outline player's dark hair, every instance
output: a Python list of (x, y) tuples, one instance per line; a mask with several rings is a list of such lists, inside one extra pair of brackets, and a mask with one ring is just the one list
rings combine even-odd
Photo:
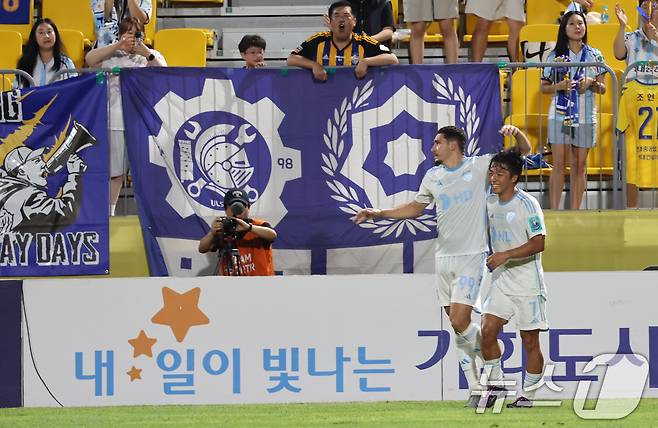
[(238, 48), (240, 53), (244, 53), (251, 47), (255, 47), (260, 48), (264, 50), (266, 49), (266, 42), (264, 38), (259, 35), (245, 35), (239, 43)]
[(571, 16), (576, 15), (580, 16), (583, 20), (585, 28), (585, 33), (582, 39), (583, 44), (587, 45), (587, 38), (588, 32), (586, 19), (583, 13), (579, 11), (570, 11), (565, 13), (561, 19), (557, 37), (556, 45), (554, 50), (556, 56), (569, 56), (569, 39), (566, 33), (566, 27)]
[(464, 130), (458, 127), (454, 126), (444, 126), (438, 130), (438, 134), (442, 134), (446, 140), (451, 141), (456, 141), (462, 154), (464, 153), (465, 149), (466, 140), (467, 138)]
[(517, 175), (516, 183), (519, 179), (523, 169), (523, 159), (519, 147), (512, 147), (512, 148), (500, 151), (491, 159), (489, 168), (497, 166), (509, 171), (512, 176)]
[(336, 1), (329, 6), (328, 13), (329, 19), (331, 19), (333, 11), (336, 9), (344, 7), (349, 7), (352, 12), (352, 6), (350, 2), (348, 1)]

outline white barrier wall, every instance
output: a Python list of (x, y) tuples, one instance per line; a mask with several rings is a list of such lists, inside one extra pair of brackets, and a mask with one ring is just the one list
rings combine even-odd
[[(469, 391), (459, 388), (459, 371), (447, 317), (440, 315), (431, 275), (405, 275), (295, 276), (263, 278), (157, 278), (102, 280), (27, 280), (23, 283), (30, 342), (36, 366), (55, 397), (65, 406), (196, 403), (239, 403), (464, 399)], [(595, 374), (600, 387), (604, 370), (583, 374), (584, 363), (600, 354), (613, 353), (620, 349), (645, 356), (652, 365), (644, 396), (658, 396), (658, 316), (653, 308), (658, 292), (658, 273), (547, 273), (549, 292), (548, 315), (552, 330), (541, 335), (546, 362), (555, 366), (552, 379), (537, 393), (540, 398), (572, 398), (581, 376)], [(24, 324), (24, 406), (57, 406), (35, 373)], [(508, 325), (503, 336), (505, 368), (514, 379), (521, 364), (520, 341)]]

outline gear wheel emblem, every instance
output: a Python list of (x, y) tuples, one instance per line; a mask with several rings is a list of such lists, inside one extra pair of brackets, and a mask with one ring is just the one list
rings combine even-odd
[(167, 93), (155, 106), (155, 110), (162, 121), (162, 126), (157, 136), (149, 136), (150, 160), (152, 164), (165, 168), (172, 185), (165, 200), (183, 219), (195, 214), (209, 221), (222, 207), (223, 196), (228, 189), (235, 187), (243, 188), (249, 195), (253, 213), (266, 219), (275, 226), (288, 212), (280, 198), (286, 182), (301, 177), (300, 151), (283, 146), (278, 130), (285, 115), (269, 98), (263, 98), (253, 104), (236, 96), (232, 81), (224, 79), (206, 79), (200, 96), (186, 100), (173, 92)]

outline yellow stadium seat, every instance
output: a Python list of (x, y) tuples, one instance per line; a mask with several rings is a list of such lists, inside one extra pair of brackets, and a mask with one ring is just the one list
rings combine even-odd
[(557, 0), (533, 0), (526, 2), (526, 25), (545, 24), (559, 24), (560, 15), (566, 8), (565, 4)]
[(615, 91), (618, 93), (617, 100), (619, 100), (621, 96), (620, 88), (621, 78), (623, 73), (622, 70), (616, 69), (615, 74), (617, 78), (617, 87), (614, 88), (612, 78), (609, 73), (606, 73), (604, 83), (606, 87), (606, 93), (602, 95), (596, 94), (595, 102), (598, 109), (603, 113), (613, 113), (614, 95)]
[[(527, 134), (531, 144), (533, 153), (543, 152), (543, 147), (547, 139), (548, 113), (552, 97), (548, 94), (542, 94), (540, 90), (541, 78), (541, 71), (537, 68), (515, 70), (512, 76), (511, 91), (511, 105), (510, 116), (506, 119), (506, 123), (510, 123), (520, 128)], [(550, 169), (528, 170), (528, 177), (541, 175), (546, 176), (550, 174)]]
[[(557, 0), (535, 0), (526, 2), (526, 25), (543, 24), (559, 24), (559, 19), (561, 15), (566, 9), (568, 2)], [(634, 28), (636, 26), (638, 15), (636, 8), (638, 3), (637, 0), (595, 0), (592, 11), (601, 13), (604, 5), (608, 7), (609, 23), (617, 24), (615, 12), (615, 4), (620, 3), (627, 14), (629, 26)]]
[[(0, 46), (3, 46), (0, 50), (0, 69), (16, 69), (17, 64), (22, 54), (22, 35), (17, 31), (10, 31), (0, 30)], [(11, 87), (11, 83), (15, 77), (14, 75), (1, 75), (3, 83), (5, 79), (9, 80), (9, 87)]]
[(519, 39), (519, 47), (522, 53), (524, 53), (522, 47), (525, 42), (533, 42), (537, 43), (544, 42), (555, 42), (557, 39), (557, 35), (559, 26), (556, 24), (536, 24), (532, 25), (527, 25), (521, 28)]
[[(492, 43), (497, 43), (506, 42), (509, 37), (509, 29), (505, 20), (498, 20), (491, 23), (488, 37), (488, 41)], [(477, 17), (472, 14), (466, 14), (466, 32), (463, 37), (464, 42), (470, 42), (476, 25)]]
[[(623, 70), (626, 68), (626, 64), (624, 60), (618, 60), (615, 58), (613, 48), (614, 40), (619, 28), (618, 22), (614, 24), (594, 24), (588, 26), (588, 44), (591, 46), (600, 50), (604, 58), (604, 62), (613, 69), (619, 69)], [(626, 31), (630, 31), (629, 27)]]
[(596, 146), (589, 151), (587, 161), (587, 172), (588, 176), (594, 177), (602, 175), (608, 177), (613, 175), (614, 166), (613, 159), (613, 153), (615, 134), (615, 127), (613, 121), (613, 115), (609, 113), (603, 113), (598, 116), (597, 134), (596, 137), (597, 142)]
[(209, 49), (210, 48), (214, 47), (215, 34), (215, 30), (207, 28), (196, 28), (186, 27), (193, 29), (198, 30), (203, 32), (206, 38), (206, 45)]
[(179, 29), (167, 29), (158, 31), (155, 36), (155, 42), (154, 46), (165, 58), (169, 66), (206, 67), (206, 36), (203, 31), (197, 29), (181, 28)]
[(0, 91), (8, 91), (12, 89), (12, 82), (11, 80), (8, 76), (4, 75), (0, 75)]
[(74, 63), (77, 69), (84, 67), (84, 36), (80, 31), (67, 29), (61, 29), (59, 32), (64, 48), (65, 53)]
[(83, 34), (85, 47), (90, 47), (96, 39), (94, 24), (94, 17), (89, 0), (43, 0), (42, 9), (42, 17), (49, 18), (57, 25), (58, 29), (71, 29), (79, 31)]
[(512, 76), (511, 101), (511, 114), (524, 114), (528, 113), (539, 114), (548, 114), (550, 103), (552, 98), (550, 94), (544, 94), (540, 92), (541, 76), (541, 71), (537, 68), (531, 68), (527, 69), (520, 69), (514, 72)]
[[(27, 42), (34, 20), (34, 0), (28, 0), (30, 5), (29, 16), (29, 22), (25, 24), (14, 25), (12, 24), (4, 24), (0, 25), (0, 30), (9, 31), (16, 31), (20, 33), (22, 37), (23, 42)], [(2, 7), (1, 3), (0, 7)]]

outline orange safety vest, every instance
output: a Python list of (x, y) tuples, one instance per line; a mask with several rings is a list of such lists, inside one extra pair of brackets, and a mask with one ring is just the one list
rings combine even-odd
[[(267, 241), (250, 231), (239, 239), (236, 246), (239, 250), (241, 267), (240, 276), (266, 276), (275, 275), (273, 262), (271, 242)], [(226, 266), (228, 261), (223, 260), (220, 269), (219, 275), (228, 275)], [(255, 218), (251, 219), (254, 226), (261, 226), (267, 222)]]

